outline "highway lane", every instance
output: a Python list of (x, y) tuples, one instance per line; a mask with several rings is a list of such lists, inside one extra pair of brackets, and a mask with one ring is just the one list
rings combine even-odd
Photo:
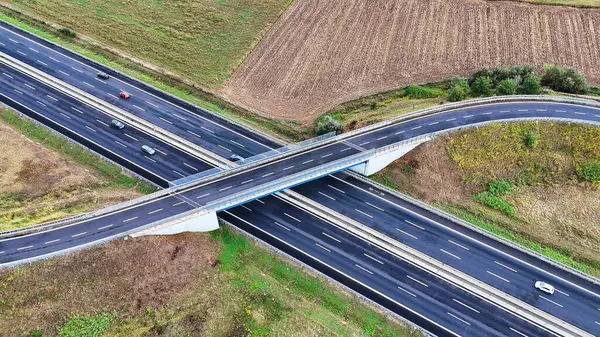
[[(233, 153), (247, 157), (279, 147), (273, 141), (238, 126), (205, 111), (179, 101), (177, 105), (171, 103), (166, 95), (144, 84), (125, 77), (106, 67), (90, 62), (67, 50), (50, 44), (38, 38), (31, 36), (0, 21), (0, 50), (5, 53), (123, 109), (135, 114), (212, 152), (227, 158)], [(120, 90), (124, 90), (133, 95), (129, 100), (123, 100), (118, 97)], [(102, 70), (113, 76), (109, 80), (104, 80), (97, 77), (97, 73)]]
[[(92, 149), (134, 171), (160, 185), (167, 186), (167, 182), (212, 168), (209, 164), (200, 159), (162, 142), (154, 137), (131, 126), (125, 121), (126, 126), (122, 131), (110, 126), (111, 117), (96, 109), (46, 86), (23, 74), (0, 63), (0, 100), (7, 105), (25, 113), (44, 124), (76, 140)], [(154, 157), (140, 152), (141, 145), (148, 145), (157, 151)]]

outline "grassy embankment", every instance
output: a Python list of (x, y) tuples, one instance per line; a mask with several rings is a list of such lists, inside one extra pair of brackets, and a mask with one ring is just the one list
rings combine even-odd
[(16, 335), (76, 337), (109, 336), (371, 336), (422, 336), (419, 332), (395, 320), (391, 320), (356, 298), (286, 262), (229, 230), (225, 227), (210, 234), (185, 234), (174, 237), (150, 237), (111, 242), (76, 253), (24, 266), (0, 274), (0, 334), (9, 336)]
[[(3, 162), (0, 166), (4, 172), (0, 181), (0, 231), (22, 227), (100, 208), (107, 203), (112, 203), (152, 192), (156, 189), (152, 185), (126, 174), (117, 166), (107, 162), (83, 148), (64, 139), (8, 109), (2, 109), (0, 113), (0, 126), (5, 128), (2, 136), (5, 147), (2, 157)], [(25, 135), (28, 139), (19, 137), (19, 134)]]
[(487, 230), (541, 253), (549, 257), (595, 276), (600, 276), (600, 192), (598, 182), (600, 175), (600, 128), (576, 124), (540, 123), (531, 122), (488, 126), (458, 132), (443, 136), (420, 148), (374, 176), (375, 180), (424, 200)]
[[(221, 85), (249, 52), (268, 28), (289, 5), (289, 0), (223, 3), (219, 2), (185, 2), (168, 11), (150, 4), (143, 6), (123, 6), (112, 1), (98, 3), (98, 7), (80, 2), (68, 2), (69, 10), (77, 15), (64, 16), (66, 4), (62, 1), (44, 2), (10, 2), (11, 7), (33, 13), (39, 20), (4, 7), (0, 7), (0, 20), (3, 20), (120, 71), (206, 109), (216, 112), (278, 137), (294, 141), (311, 135), (298, 123), (265, 118), (253, 112), (244, 111), (214, 95), (213, 91)], [(85, 34), (87, 38), (73, 38), (61, 33), (59, 29), (40, 20), (62, 23), (75, 32)], [(117, 54), (114, 50), (143, 59), (146, 63), (134, 62), (127, 57)], [(145, 9), (161, 14), (156, 16), (146, 15)], [(151, 67), (161, 67), (153, 70), (147, 67), (151, 63)], [(98, 13), (95, 8), (103, 8)]]

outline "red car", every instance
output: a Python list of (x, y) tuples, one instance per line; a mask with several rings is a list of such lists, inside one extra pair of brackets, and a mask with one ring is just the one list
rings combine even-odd
[(129, 92), (124, 91), (120, 91), (119, 96), (122, 98), (127, 99), (131, 97), (131, 94), (127, 93)]

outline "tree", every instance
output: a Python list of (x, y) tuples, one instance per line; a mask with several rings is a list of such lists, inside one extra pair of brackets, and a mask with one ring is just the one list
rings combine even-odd
[(471, 85), (471, 90), (474, 96), (483, 96), (487, 97), (492, 95), (492, 82), (490, 77), (489, 76), (485, 76), (483, 77), (479, 77), (475, 79)]
[(465, 99), (467, 97), (469, 90), (469, 86), (467, 80), (463, 78), (456, 78), (453, 82), (453, 86), (449, 89), (448, 94), (448, 100), (452, 102), (460, 101)]
[(532, 74), (525, 77), (524, 78), (521, 85), (519, 89), (520, 93), (530, 95), (535, 95), (540, 93), (541, 91), (541, 79), (537, 76)]
[(541, 80), (542, 84), (556, 91), (579, 94), (586, 94), (589, 90), (589, 85), (586, 77), (580, 74), (576, 71), (574, 69), (561, 67), (554, 65), (546, 65), (544, 74)]
[(503, 79), (498, 85), (497, 90), (496, 90), (498, 95), (511, 95), (515, 94), (516, 90), (516, 85), (514, 80), (512, 79)]
[(344, 129), (343, 128), (342, 124), (338, 121), (334, 119), (330, 116), (325, 116), (325, 117), (318, 121), (317, 124), (317, 130), (316, 128), (317, 135), (321, 135), (325, 134), (329, 132), (340, 132)]

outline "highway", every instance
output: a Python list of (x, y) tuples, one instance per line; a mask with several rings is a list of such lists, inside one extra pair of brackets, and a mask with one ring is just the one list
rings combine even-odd
[[(372, 148), (379, 147), (392, 142), (407, 138), (413, 135), (422, 134), (437, 130), (444, 130), (453, 127), (485, 121), (498, 120), (512, 118), (519, 118), (524, 116), (535, 117), (571, 118), (592, 121), (598, 121), (597, 111), (593, 110), (582, 110), (575, 107), (569, 106), (544, 105), (536, 104), (534, 107), (526, 105), (518, 106), (512, 105), (509, 110), (501, 107), (493, 110), (487, 111), (469, 111), (461, 115), (458, 111), (441, 117), (441, 114), (437, 119), (429, 120), (421, 120), (421, 122), (414, 125), (407, 125), (401, 130), (394, 130), (394, 132), (379, 133), (370, 135), (367, 137), (353, 141), (353, 144), (367, 149)], [(379, 201), (374, 196), (369, 196), (370, 199), (365, 199), (355, 187), (349, 185), (355, 186), (356, 182), (350, 182), (352, 183), (344, 188), (352, 191), (351, 194), (339, 192), (328, 186), (333, 186), (343, 191), (337, 184), (341, 183), (334, 178), (324, 178), (315, 182), (311, 182), (312, 185), (306, 185), (295, 188), (310, 197), (343, 214), (351, 215), (355, 218), (362, 215), (361, 222), (375, 226), (381, 224), (380, 229), (384, 232), (390, 232), (392, 224), (400, 219), (404, 220), (411, 219), (405, 213), (398, 210), (393, 211), (383, 207), (374, 202), (370, 203), (385, 210), (381, 211), (376, 208), (366, 204), (364, 200), (371, 200)], [(117, 221), (112, 222), (107, 219), (102, 220), (106, 228), (99, 229), (104, 226), (96, 226), (97, 231), (90, 230), (85, 232), (78, 232), (81, 226), (73, 226), (72, 232), (59, 235), (49, 233), (49, 236), (46, 241), (38, 237), (36, 241), (22, 242), (25, 243), (17, 248), (12, 252), (8, 249), (4, 249), (4, 241), (0, 247), (4, 252), (0, 257), (2, 258), (11, 256), (15, 258), (44, 254), (42, 253), (47, 252), (54, 251), (69, 247), (86, 242), (94, 241), (99, 235), (103, 237), (113, 235), (110, 233), (117, 233), (124, 230), (130, 226), (139, 226), (142, 222), (147, 223), (155, 215), (164, 217), (169, 214), (176, 214), (186, 209), (182, 208), (187, 204), (182, 204), (176, 205), (179, 201), (171, 203), (171, 210), (163, 209), (151, 214), (138, 213), (144, 216), (144, 221), (137, 222), (136, 219), (127, 219), (117, 218), (122, 224)], [(410, 236), (402, 238), (396, 235), (403, 233), (395, 229), (395, 235), (407, 244), (411, 244), (409, 238), (419, 242), (425, 243), (430, 242), (429, 248), (426, 248), (424, 243), (420, 249), (429, 249), (428, 253), (445, 262), (459, 262), (450, 259), (457, 259), (444, 252), (456, 252), (456, 249), (464, 249), (447, 241), (447, 244), (454, 246), (440, 246), (445, 251), (436, 250), (436, 245), (445, 240), (440, 239), (436, 242), (436, 235), (428, 236), (424, 233), (409, 231), (416, 229), (422, 231), (420, 228), (414, 227), (399, 228), (405, 232), (417, 237), (417, 240)], [(270, 210), (276, 209), (278, 210), (283, 209), (285, 214), (294, 214), (297, 208), (287, 205), (283, 205), (279, 208), (265, 207), (261, 209), (260, 202), (252, 202), (257, 205), (252, 207), (252, 214), (261, 214), (261, 220), (254, 218), (253, 219), (249, 213), (240, 218), (251, 223), (261, 222), (260, 226), (277, 216), (271, 214)], [(521, 291), (525, 297), (538, 294), (532, 288), (531, 283), (531, 279), (528, 279), (529, 276), (533, 277), (537, 275), (527, 275), (519, 269), (514, 281), (511, 273), (510, 285)], [(329, 153), (320, 152), (321, 158), (314, 159), (310, 162), (303, 164), (305, 161), (312, 160), (308, 158), (302, 161), (296, 160), (293, 165), (298, 167), (294, 170), (301, 170), (301, 165), (315, 165), (328, 161), (337, 156), (341, 157), (342, 150), (347, 147), (341, 148), (336, 148), (339, 153), (329, 155)], [(229, 220), (237, 226), (248, 229), (249, 225), (243, 225), (243, 221), (236, 218), (228, 219), (229, 213), (238, 214), (237, 212), (251, 212), (242, 207), (238, 207), (225, 213), (221, 213), (220, 216)], [(292, 165), (284, 166), (280, 165), (273, 167), (274, 174), (264, 177), (254, 177), (250, 179), (257, 179), (255, 184), (259, 184), (262, 178), (263, 181), (284, 176), (283, 170)], [(217, 190), (229, 187), (224, 185), (221, 185), (213, 187), (214, 193), (211, 197), (201, 201), (204, 202), (214, 200), (224, 194), (224, 193), (217, 193)], [(290, 218), (286, 219), (279, 219), (278, 224), (285, 226), (289, 229), (295, 225), (296, 220)], [(481, 257), (480, 261), (486, 260), (488, 262), (479, 262), (475, 261), (480, 266), (488, 266), (492, 260), (497, 258), (489, 254), (484, 257)], [(488, 278), (490, 284), (496, 285), (494, 282), (505, 282), (486, 272), (485, 274), (477, 277)], [(293, 218), (302, 220), (299, 223), (305, 223), (311, 221), (310, 219), (306, 220), (304, 219), (309, 216), (304, 212), (301, 212)], [(572, 293), (569, 288), (569, 296), (563, 295), (566, 297), (566, 302), (557, 302), (565, 307), (565, 303), (570, 306), (569, 299), (579, 295), (579, 293)], [(434, 226), (434, 224), (427, 224), (423, 218), (415, 219), (415, 223), (422, 227), (429, 229), (429, 225)], [(560, 308), (550, 302), (540, 302), (544, 299), (536, 298), (531, 299), (542, 303), (541, 305), (553, 305)], [(591, 314), (588, 316), (583, 315), (581, 319), (599, 319)], [(461, 257), (461, 262), (464, 258), (466, 267), (470, 264), (465, 262), (470, 258), (462, 255), (454, 254)], [(471, 257), (475, 260), (479, 260), (480, 251), (477, 254), (473, 253), (474, 257)], [(238, 180), (239, 186), (235, 187), (239, 190), (242, 190), (241, 186), (244, 181)], [(471, 242), (467, 239), (463, 238), (464, 241), (468, 241), (463, 246), (470, 247)], [(233, 193), (235, 190), (232, 184), (231, 191), (225, 190), (221, 192)], [(216, 145), (224, 155), (229, 152)], [(494, 262), (493, 268), (504, 268)], [(322, 223), (319, 228), (327, 228), (329, 225)], [(38, 247), (42, 241), (48, 244), (43, 247)], [(492, 118), (493, 114), (499, 115), (504, 114), (499, 118)], [(36, 246), (18, 250), (17, 249), (29, 246), (31, 244)], [(314, 247), (311, 249), (304, 250), (309, 252), (316, 251)], [(343, 202), (334, 202), (329, 198), (333, 198)], [(500, 271), (494, 269), (496, 275), (501, 275)], [(293, 236), (285, 238), (285, 240), (291, 241)], [(343, 174), (338, 174), (337, 177), (347, 177)], [(510, 271), (509, 269), (499, 269), (503, 272)], [(355, 151), (356, 150), (346, 150), (348, 154)], [(24, 88), (13, 87), (12, 89), (20, 90)], [(463, 244), (457, 239), (452, 242)], [(167, 205), (166, 200), (159, 205)], [(553, 281), (555, 285), (561, 284), (560, 281), (556, 282)], [(156, 208), (145, 213), (149, 213), (158, 209)], [(314, 188), (308, 188), (302, 189), (306, 186), (311, 186)], [(331, 190), (323, 190), (326, 186)], [(557, 308), (550, 308), (543, 309), (553, 310)], [(95, 71), (90, 74), (95, 77)], [(61, 241), (55, 241), (58, 236)], [(186, 171), (183, 173), (192, 173), (194, 172)], [(200, 193), (191, 196), (200, 196)], [(247, 205), (243, 205), (247, 208), (252, 206)], [(136, 93), (133, 97), (139, 97)], [(404, 222), (408, 226), (413, 226), (405, 222)], [(546, 277), (545, 273), (539, 273)], [(265, 175), (271, 172), (264, 172)], [(477, 248), (477, 249), (486, 250), (483, 248)], [(502, 286), (508, 287), (508, 285), (499, 285)], [(6, 92), (3, 87), (2, 92)], [(217, 140), (221, 138), (213, 137)], [(311, 194), (311, 190), (316, 192)], [(11, 259), (6, 259), (3, 261), (8, 261)], [(507, 266), (512, 265), (507, 262)], [(177, 207), (183, 207), (178, 210)], [(281, 227), (280, 230), (286, 230)], [(492, 114), (485, 115), (489, 112)], [(248, 142), (247, 138), (244, 142)], [(231, 144), (231, 139), (228, 140)], [(525, 269), (530, 268), (525, 266)], [(365, 209), (364, 207), (370, 207)], [(474, 250), (475, 248), (469, 248)], [(458, 251), (462, 253), (466, 252)], [(292, 168), (287, 171), (294, 169)], [(265, 224), (264, 226), (269, 226)]]

